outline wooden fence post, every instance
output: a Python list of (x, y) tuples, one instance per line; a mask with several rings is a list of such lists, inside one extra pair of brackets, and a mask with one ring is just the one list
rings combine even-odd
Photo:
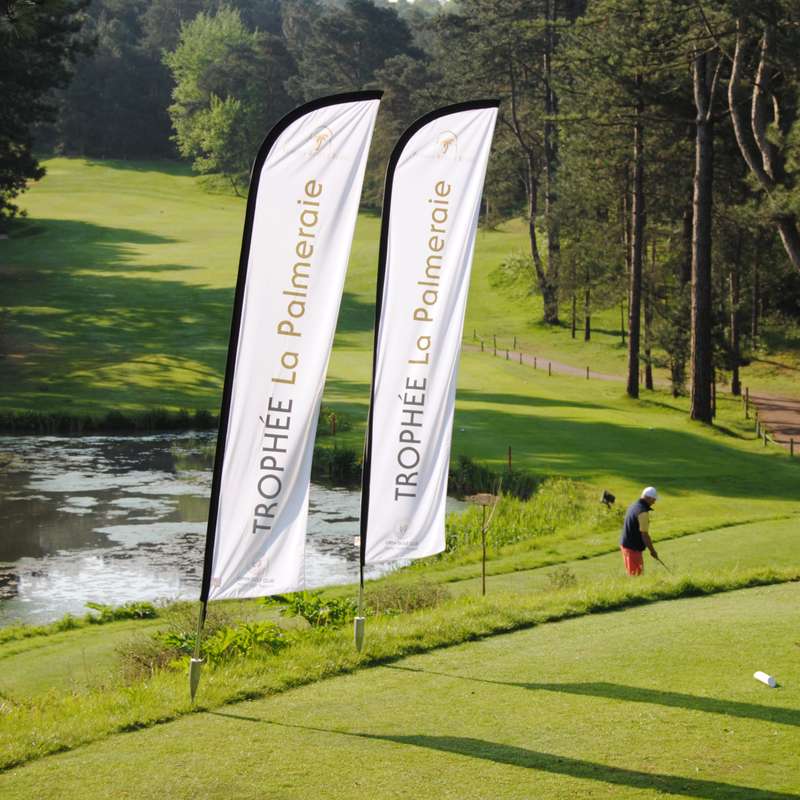
[(749, 419), (749, 387), (745, 387), (744, 401), (745, 415), (745, 419)]
[(509, 360), (510, 352), (509, 354), (509, 349), (506, 349), (506, 360)]
[(550, 362), (548, 362), (548, 375), (551, 376), (552, 374), (552, 363)]
[(519, 362), (521, 366), (523, 363), (523, 354), (521, 350), (519, 353)]
[(588, 365), (586, 368), (586, 379), (589, 380), (590, 378), (590, 370)]
[(794, 458), (794, 439), (790, 437), (790, 458)]
[(484, 352), (484, 342), (485, 341), (481, 340), (481, 352)]

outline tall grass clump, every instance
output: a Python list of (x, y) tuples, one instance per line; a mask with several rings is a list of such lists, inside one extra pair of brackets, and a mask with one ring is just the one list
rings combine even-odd
[(80, 618), (69, 613), (54, 622), (42, 625), (20, 624), (7, 626), (0, 629), (0, 645), (14, 641), (19, 641), (35, 637), (46, 636), (85, 627), (89, 625), (100, 625), (123, 620), (135, 620), (152, 619), (160, 616), (159, 609), (151, 603), (144, 601), (137, 601), (115, 606), (89, 602), (85, 605), (92, 610)]
[[(519, 543), (579, 527), (583, 531), (609, 526), (608, 513), (598, 501), (590, 487), (565, 478), (552, 478), (544, 481), (529, 499), (523, 500), (504, 493), (500, 497), (486, 537), (489, 545), (495, 551), (504, 546)], [(473, 506), (461, 515), (451, 515), (447, 521), (447, 553), (458, 553), (481, 545), (483, 510), (477, 506)]]
[(448, 493), (458, 498), (463, 498), (476, 493), (496, 493), (500, 491), (507, 495), (525, 500), (532, 496), (540, 481), (535, 475), (519, 470), (507, 470), (499, 473), (465, 455), (459, 455), (455, 465), (450, 467), (448, 481)]
[(371, 614), (376, 615), (397, 615), (436, 607), (450, 599), (450, 593), (446, 587), (442, 585), (423, 580), (418, 582), (407, 584), (388, 583), (376, 586), (365, 593), (365, 602)]

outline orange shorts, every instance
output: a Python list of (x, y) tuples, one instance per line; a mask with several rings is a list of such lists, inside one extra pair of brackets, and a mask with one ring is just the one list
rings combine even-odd
[(622, 552), (626, 570), (629, 575), (641, 575), (643, 571), (643, 551), (632, 550), (621, 546), (620, 548)]

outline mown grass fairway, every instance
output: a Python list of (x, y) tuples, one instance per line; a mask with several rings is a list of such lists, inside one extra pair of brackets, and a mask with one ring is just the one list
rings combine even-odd
[[(648, 798), (668, 796), (754, 800), (798, 797), (800, 778), (796, 755), (800, 746), (800, 674), (795, 644), (800, 585), (791, 584), (673, 602), (554, 624), (415, 657), (293, 691), (277, 697), (192, 716), (163, 727), (117, 736), (69, 754), (57, 755), (0, 776), (0, 789), (5, 798), (242, 798), (520, 798)], [(751, 678), (757, 667), (776, 673), (782, 687), (771, 691)]]

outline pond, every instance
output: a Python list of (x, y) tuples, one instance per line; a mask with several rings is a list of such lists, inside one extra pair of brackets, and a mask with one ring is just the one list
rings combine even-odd
[[(87, 600), (115, 605), (134, 600), (197, 599), (201, 580), (215, 433), (127, 437), (0, 437), (0, 624), (48, 622), (67, 613), (84, 614)], [(305, 579), (309, 587), (355, 582), (358, 578), (358, 551), (353, 539), (358, 533), (360, 492), (311, 484)], [(370, 578), (400, 565), (384, 565), (366, 570)], [(447, 510), (458, 510), (464, 505), (449, 498)]]

